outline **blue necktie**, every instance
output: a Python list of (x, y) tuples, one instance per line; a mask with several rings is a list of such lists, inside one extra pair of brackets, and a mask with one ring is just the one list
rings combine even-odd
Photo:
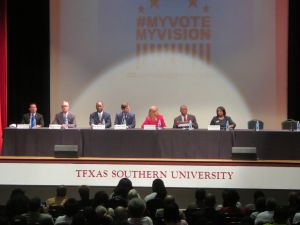
[(32, 112), (31, 119), (31, 128), (34, 128), (36, 123), (35, 117), (33, 113)]

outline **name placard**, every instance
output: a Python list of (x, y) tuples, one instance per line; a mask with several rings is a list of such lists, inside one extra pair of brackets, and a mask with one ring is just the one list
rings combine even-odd
[(117, 130), (126, 130), (127, 128), (126, 124), (119, 124), (121, 125), (116, 124), (115, 126), (114, 124), (114, 129)]
[(90, 127), (94, 130), (105, 130), (105, 124), (101, 124), (95, 125), (94, 124)]
[(20, 129), (29, 129), (30, 127), (30, 125), (28, 124), (17, 124), (17, 128)]
[(156, 130), (156, 126), (154, 125), (144, 125), (144, 130)]
[(220, 125), (208, 125), (208, 130), (220, 130)]
[(179, 125), (178, 123), (178, 128), (188, 128), (189, 127), (189, 123), (180, 123)]
[(49, 129), (61, 129), (61, 125), (57, 124), (50, 124), (49, 127)]

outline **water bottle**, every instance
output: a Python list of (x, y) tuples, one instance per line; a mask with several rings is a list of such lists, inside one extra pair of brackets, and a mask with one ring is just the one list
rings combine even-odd
[(297, 123), (297, 131), (300, 131), (300, 122), (298, 120)]
[(192, 122), (193, 121), (189, 120), (188, 129), (191, 130), (193, 129)]
[(256, 123), (255, 130), (258, 131), (260, 130), (259, 121), (256, 121)]
[(226, 131), (229, 131), (229, 121), (227, 119), (226, 124)]
[(162, 127), (161, 126), (161, 122), (162, 121), (158, 120), (157, 129), (161, 129)]

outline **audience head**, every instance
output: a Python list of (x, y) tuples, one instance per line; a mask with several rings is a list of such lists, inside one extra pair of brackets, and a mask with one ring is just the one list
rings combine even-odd
[(71, 225), (85, 225), (86, 223), (86, 219), (84, 215), (85, 214), (80, 213), (76, 213), (78, 214), (74, 215), (74, 217), (73, 217)]
[(56, 196), (59, 197), (65, 197), (67, 193), (67, 188), (65, 186), (61, 185), (62, 186), (58, 186), (56, 190)]
[(170, 195), (168, 195), (164, 198), (163, 203), (165, 205), (167, 205), (171, 203), (175, 203), (175, 199), (174, 196)]
[(171, 222), (176, 223), (180, 221), (179, 208), (177, 204), (175, 203), (171, 203), (165, 206), (164, 207), (164, 220), (167, 222)]
[(103, 207), (107, 207), (108, 205), (109, 198), (108, 194), (104, 191), (100, 191), (96, 192), (93, 200), (93, 204), (94, 208), (95, 208), (100, 205), (105, 206)]
[(63, 113), (67, 113), (69, 110), (69, 102), (67, 101), (63, 101), (61, 104), (61, 108)]
[(204, 199), (204, 205), (209, 208), (214, 208), (215, 204), (216, 204), (216, 200), (214, 195), (212, 193), (208, 193), (208, 195), (207, 193)]
[(75, 198), (70, 198), (65, 202), (64, 206), (64, 210), (66, 215), (70, 217), (74, 216), (79, 210), (79, 205)]
[(265, 211), (266, 207), (266, 201), (264, 197), (260, 197), (256, 199), (255, 204), (255, 211), (260, 212), (261, 212)]
[(164, 184), (163, 180), (159, 179), (155, 179), (152, 184), (152, 191), (157, 193), (156, 199), (157, 198), (165, 199), (164, 198), (166, 197), (167, 193), (167, 191)]
[(253, 196), (254, 198), (254, 203), (256, 200), (257, 199), (261, 197), (265, 198), (265, 197), (264, 193), (260, 190), (256, 190), (258, 191), (255, 191)]
[(297, 203), (298, 193), (294, 191), (290, 191), (292, 192), (289, 192), (288, 199), (290, 208), (291, 207), (296, 207), (297, 205)]
[(41, 208), (41, 199), (37, 197), (33, 197), (35, 198), (30, 199), (29, 204), (29, 211), (34, 212), (36, 212), (40, 210)]
[(287, 223), (289, 216), (289, 212), (287, 208), (285, 207), (276, 207), (275, 211), (274, 212), (273, 221), (274, 219), (274, 224), (289, 224)]
[(95, 211), (98, 218), (102, 218), (103, 217), (107, 214), (107, 210), (104, 206), (100, 205), (96, 207)]
[(115, 208), (114, 211), (114, 217), (116, 221), (121, 221), (119, 222), (126, 221), (127, 221), (128, 214), (126, 208), (121, 206), (119, 206)]
[(14, 217), (11, 222), (10, 225), (26, 225), (28, 224), (27, 219), (25, 216), (21, 215), (18, 215)]
[(102, 112), (104, 108), (104, 106), (103, 102), (99, 101), (97, 102), (96, 103), (96, 108), (97, 112)]
[(37, 107), (36, 103), (30, 103), (29, 108), (29, 112), (32, 113), (36, 113), (37, 111)]
[(17, 189), (13, 189), (10, 195), (10, 199), (14, 197), (18, 196), (22, 195), (20, 196), (25, 196), (25, 194), (24, 190), (23, 190), (19, 188), (15, 188)]
[(238, 192), (235, 190), (229, 190), (228, 192), (227, 199), (229, 208), (230, 207), (236, 207), (237, 203), (238, 202), (240, 198)]
[(132, 188), (133, 190), (132, 183), (128, 178), (122, 178), (119, 182), (117, 186), (114, 191), (115, 196), (116, 195), (120, 195), (124, 197), (125, 198), (129, 197), (128, 196), (128, 193)]
[(223, 106), (219, 106), (216, 110), (217, 117), (221, 117), (226, 116), (226, 111), (224, 107)]
[(266, 205), (266, 210), (269, 211), (274, 211), (276, 208), (277, 204), (275, 199), (273, 198), (269, 198), (268, 200), (267, 198)]
[(186, 105), (181, 105), (180, 107), (180, 111), (181, 115), (185, 116), (186, 114), (187, 116), (188, 108)]
[(88, 200), (90, 196), (90, 190), (88, 186), (84, 185), (83, 185), (79, 187), (78, 191), (81, 199), (84, 200)]
[(130, 111), (130, 108), (128, 103), (123, 103), (122, 102), (121, 107), (122, 112), (127, 113)]
[(140, 196), (136, 189), (131, 189), (128, 193), (128, 200), (130, 200), (134, 198), (140, 198)]
[(197, 203), (202, 203), (204, 201), (206, 194), (206, 193), (205, 189), (197, 189), (195, 192), (195, 198)]
[(143, 217), (144, 211), (145, 213), (146, 206), (145, 202), (141, 199), (137, 198), (133, 198), (135, 199), (130, 200), (128, 204), (128, 212), (130, 217), (135, 218), (139, 218)]

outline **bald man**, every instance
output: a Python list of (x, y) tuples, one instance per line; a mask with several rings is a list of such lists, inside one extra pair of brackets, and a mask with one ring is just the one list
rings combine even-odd
[(89, 119), (89, 123), (91, 126), (94, 125), (105, 124), (105, 128), (110, 128), (111, 126), (111, 118), (110, 114), (104, 111), (104, 106), (103, 102), (99, 101), (97, 102), (96, 103), (96, 112), (91, 113)]
[(74, 114), (70, 112), (70, 108), (69, 103), (68, 101), (63, 101), (61, 105), (61, 109), (63, 110), (55, 115), (55, 119), (52, 122), (52, 124), (60, 124), (62, 129), (67, 128), (76, 128), (76, 118)]
[(188, 114), (188, 107), (185, 105), (181, 105), (180, 108), (180, 115), (178, 116), (174, 119), (173, 128), (178, 128), (178, 125), (181, 124), (187, 124), (190, 120), (192, 123), (192, 125), (194, 129), (198, 129), (198, 124), (194, 115), (190, 114)]

